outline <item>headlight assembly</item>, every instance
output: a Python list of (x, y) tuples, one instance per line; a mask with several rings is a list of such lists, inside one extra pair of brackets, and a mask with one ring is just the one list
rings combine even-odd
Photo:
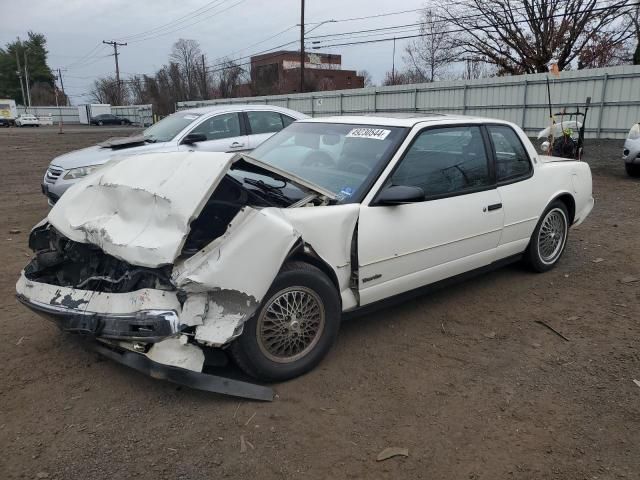
[(66, 180), (76, 179), (84, 177), (88, 175), (98, 169), (102, 165), (93, 165), (89, 166), (74, 168), (70, 170), (62, 177)]

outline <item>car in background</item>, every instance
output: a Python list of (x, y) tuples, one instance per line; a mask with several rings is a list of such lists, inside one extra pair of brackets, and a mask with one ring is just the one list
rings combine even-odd
[(40, 122), (35, 115), (26, 114), (22, 114), (17, 117), (15, 121), (15, 125), (19, 127), (31, 126), (40, 127)]
[[(583, 222), (594, 206), (591, 171), (587, 162), (538, 154), (522, 129), (504, 120), (433, 114), (429, 115), (328, 117), (300, 120), (274, 135), (249, 154), (182, 152), (148, 154), (114, 160), (70, 190), (32, 231), (28, 242), (35, 255), (17, 282), (18, 301), (54, 320), (64, 330), (97, 338), (109, 357), (176, 382), (178, 370), (196, 389), (211, 385), (200, 378), (206, 354), (229, 354), (244, 372), (262, 381), (283, 381), (310, 371), (326, 355), (337, 337), (342, 314), (382, 304), (394, 296), (418, 292), (463, 274), (485, 270), (522, 258), (535, 273), (551, 270), (562, 258), (571, 228)], [(213, 391), (227, 388), (218, 380)]]
[(623, 159), (625, 162), (625, 168), (628, 175), (632, 177), (640, 177), (640, 121), (630, 129), (630, 131), (624, 145), (623, 155)]
[(112, 114), (103, 114), (90, 118), (90, 125), (95, 125), (99, 126), (108, 125), (131, 125), (132, 123), (128, 118), (120, 117), (116, 116)]
[(189, 150), (211, 152), (235, 152), (252, 150), (275, 133), (297, 120), (307, 118), (305, 114), (289, 109), (265, 105), (223, 105), (182, 110), (166, 117), (137, 135), (109, 140), (98, 145), (75, 151), (54, 158), (46, 172), (42, 184), (42, 191), (48, 198), (49, 204), (53, 205), (70, 186), (112, 158), (143, 153), (181, 151)]

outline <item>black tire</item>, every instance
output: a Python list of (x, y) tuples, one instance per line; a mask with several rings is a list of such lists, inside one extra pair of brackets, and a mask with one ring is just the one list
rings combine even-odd
[(635, 164), (625, 163), (625, 169), (628, 176), (633, 177), (635, 178), (640, 177), (640, 165)]
[(126, 125), (126, 123), (123, 119), (120, 123), (122, 126)]
[[(341, 303), (339, 293), (329, 278), (320, 270), (304, 262), (291, 262), (284, 265), (276, 277), (255, 315), (245, 323), (242, 335), (231, 344), (229, 350), (236, 364), (247, 374), (262, 381), (284, 381), (301, 375), (313, 369), (325, 356), (333, 345), (339, 330), (341, 315)], [(281, 298), (295, 288), (300, 288), (296, 292), (309, 295), (324, 314), (324, 321), (311, 341), (300, 354), (305, 353), (299, 358), (277, 357), (265, 344), (258, 330), (262, 324), (269, 324), (268, 312), (274, 312), (268, 308), (275, 307), (274, 299)], [(299, 325), (305, 325), (303, 320)], [(276, 362), (273, 358), (280, 358)]]
[(100, 121), (98, 122), (97, 123), (98, 126), (102, 126), (105, 124), (101, 121)]
[[(541, 217), (532, 235), (528, 246), (524, 255), (524, 259), (528, 266), (533, 270), (540, 273), (553, 269), (561, 257), (565, 249), (568, 237), (569, 226), (569, 214), (566, 206), (562, 201), (556, 200), (550, 204)], [(555, 226), (557, 221), (562, 223), (563, 231), (559, 246), (553, 247), (552, 251), (546, 256), (544, 251), (541, 254), (541, 243), (552, 241), (552, 245), (555, 238), (553, 230), (548, 230), (549, 224), (544, 225), (548, 220), (553, 222)], [(544, 230), (541, 237), (541, 230)], [(545, 244), (542, 248), (545, 249)]]

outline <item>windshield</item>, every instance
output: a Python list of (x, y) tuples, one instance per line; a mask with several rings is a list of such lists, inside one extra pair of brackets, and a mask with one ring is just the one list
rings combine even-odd
[(161, 120), (145, 130), (144, 129), (143, 135), (148, 139), (155, 142), (163, 142), (170, 141), (174, 138), (185, 128), (201, 116), (201, 114), (193, 113), (185, 113), (177, 112)]
[(349, 124), (303, 122), (294, 123), (269, 139), (250, 153), (251, 157), (295, 175), (309, 182), (324, 188), (335, 194), (340, 201), (346, 202), (360, 198), (369, 185), (370, 181), (388, 161), (406, 134), (406, 128)]

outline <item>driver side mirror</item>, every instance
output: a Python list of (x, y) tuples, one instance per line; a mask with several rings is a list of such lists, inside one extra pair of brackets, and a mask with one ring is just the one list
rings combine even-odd
[(399, 205), (416, 202), (423, 201), (425, 198), (424, 190), (420, 187), (415, 186), (394, 185), (386, 187), (378, 196), (375, 203), (377, 205)]
[(207, 139), (206, 135), (199, 133), (190, 133), (183, 139), (181, 143), (191, 145), (199, 142), (206, 141)]

